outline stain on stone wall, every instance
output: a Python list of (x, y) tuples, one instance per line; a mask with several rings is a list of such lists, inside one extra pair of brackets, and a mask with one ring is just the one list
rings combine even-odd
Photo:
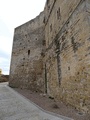
[[(54, 98), (59, 101), (61, 100), (67, 104), (68, 104), (74, 107), (78, 110), (85, 112), (90, 112), (90, 84), (89, 77), (90, 79), (88, 68), (89, 70), (89, 48), (90, 26), (89, 12), (86, 12), (90, 10), (90, 2), (86, 0), (77, 0), (67, 1), (57, 0), (54, 4), (53, 8), (49, 15), (45, 14), (46, 18), (48, 19), (45, 25), (45, 32), (46, 46), (47, 52), (46, 56), (46, 60), (48, 75), (47, 74), (48, 84), (47, 93)], [(60, 19), (57, 19), (57, 11), (60, 7)], [(52, 31), (49, 30), (52, 23)]]
[(15, 29), (14, 39), (13, 46), (11, 63), (10, 76), (10, 81), (9, 85), (12, 87), (17, 87), (29, 89), (36, 91), (40, 91), (45, 92), (56, 100), (65, 102), (67, 104), (72, 106), (78, 110), (84, 112), (90, 113), (90, 58), (90, 1), (88, 0), (47, 0), (45, 7), (44, 12), (42, 13), (36, 18), (22, 25)]
[(34, 19), (20, 26), (15, 29), (14, 38), (12, 54), (11, 66), (10, 75), (10, 80), (9, 85), (13, 87), (18, 87), (24, 89), (29, 89), (37, 91), (43, 91), (44, 89), (43, 72), (43, 59), (42, 52), (44, 48), (43, 40), (44, 42), (45, 40), (44, 30), (44, 26), (43, 22), (44, 16), (43, 11), (41, 14)]

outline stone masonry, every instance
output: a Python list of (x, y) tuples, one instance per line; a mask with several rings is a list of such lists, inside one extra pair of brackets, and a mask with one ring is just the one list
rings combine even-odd
[(43, 51), (43, 42), (45, 41), (44, 28), (43, 20), (44, 16), (43, 11), (41, 14), (34, 19), (20, 26), (15, 29), (14, 40), (13, 45), (12, 56), (11, 65), (10, 76), (10, 80), (9, 85), (12, 87), (18, 87), (23, 89), (27, 88), (28, 90), (29, 88), (33, 90), (39, 91), (43, 91), (43, 84), (44, 86), (43, 79), (43, 59), (42, 61), (43, 55), (42, 57)]
[(46, 3), (44, 10), (39, 16), (34, 19), (15, 29), (14, 40), (13, 44), (11, 64), (10, 75), (10, 80), (9, 85), (12, 87), (17, 87), (29, 89), (36, 91), (40, 91), (45, 92), (56, 100), (65, 102), (67, 104), (72, 106), (78, 110), (84, 112), (90, 113), (90, 0), (47, 0)]

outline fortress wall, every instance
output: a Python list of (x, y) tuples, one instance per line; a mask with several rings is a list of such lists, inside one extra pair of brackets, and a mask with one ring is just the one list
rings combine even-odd
[(90, 113), (90, 0), (47, 0), (44, 11), (38, 16), (34, 19), (20, 26), (15, 29), (13, 46), (12, 53), (11, 65), (10, 74), (10, 80), (9, 85), (12, 87), (16, 87), (30, 89), (34, 91), (37, 91), (46, 92), (49, 96), (54, 97), (55, 100), (65, 102), (65, 104), (70, 105), (77, 109), (81, 111)]
[[(89, 12), (90, 8), (90, 4), (89, 0), (76, 0), (68, 1), (56, 0), (52, 11), (47, 23), (46, 24), (45, 28), (46, 48), (47, 48), (46, 53), (46, 59), (47, 79), (47, 91), (49, 95), (60, 101), (61, 100), (67, 104), (68, 104), (75, 107), (76, 109), (87, 112), (90, 112), (90, 105), (89, 107), (90, 101), (90, 75), (89, 71), (90, 67), (89, 60), (90, 62), (90, 40), (89, 42), (90, 36), (90, 14)], [(57, 11), (60, 6), (60, 18), (54, 17), (57, 15)]]
[[(45, 34), (46, 40), (46, 47), (49, 47), (50, 43), (51, 44), (55, 37), (62, 28), (63, 26), (66, 22), (67, 21), (68, 23), (68, 19), (74, 11), (80, 2), (82, 0), (71, 0), (73, 1), (69, 0), (68, 1), (64, 0), (54, 0), (53, 5), (51, 5), (51, 4), (52, 0), (49, 0), (48, 6), (47, 4), (46, 3), (45, 12), (45, 32), (46, 36)], [(50, 5), (52, 6), (49, 8), (53, 8), (51, 9), (50, 9), (47, 7), (50, 6)]]
[(11, 66), (10, 75), (10, 79), (9, 84), (11, 87), (15, 87), (24, 88), (30, 89), (38, 91), (43, 91), (44, 87), (43, 78), (43, 64), (42, 57), (43, 59), (42, 52), (44, 47), (43, 45), (43, 41), (45, 41), (44, 30), (44, 26), (43, 21), (44, 17), (44, 13), (42, 12), (41, 14), (34, 19), (20, 26), (15, 29), (13, 45), (12, 54)]

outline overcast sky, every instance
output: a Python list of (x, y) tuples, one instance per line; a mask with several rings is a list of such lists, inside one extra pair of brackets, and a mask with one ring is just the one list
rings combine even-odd
[(46, 0), (0, 0), (0, 67), (2, 70), (4, 75), (5, 74), (9, 74), (10, 64), (11, 57), (12, 45), (14, 32), (14, 28), (30, 20), (31, 19), (32, 19), (38, 15), (41, 11), (43, 11), (45, 3)]

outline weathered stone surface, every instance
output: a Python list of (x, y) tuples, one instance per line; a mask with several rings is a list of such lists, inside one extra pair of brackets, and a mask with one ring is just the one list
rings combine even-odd
[(42, 54), (43, 48), (43, 41), (45, 40), (44, 33), (44, 26), (43, 22), (44, 16), (43, 11), (41, 14), (34, 19), (20, 26), (15, 29), (14, 40), (13, 45), (12, 56), (11, 65), (10, 76), (10, 80), (9, 85), (13, 87), (27, 88), (30, 89), (38, 91), (43, 91), (43, 63), (42, 58), (43, 58)]
[[(49, 15), (45, 13), (45, 15), (47, 19), (45, 26), (45, 30), (46, 48), (47, 50), (45, 58), (46, 59), (47, 79), (47, 93), (51, 96), (55, 98), (57, 100), (61, 100), (67, 104), (74, 106), (76, 109), (87, 112), (90, 112), (90, 79), (89, 81), (90, 75), (89, 71), (90, 67), (89, 63), (90, 57), (89, 53), (90, 43), (90, 39), (89, 41), (90, 35), (90, 21), (89, 17), (90, 13), (90, 4), (89, 0), (74, 0), (70, 1), (56, 0), (56, 1), (53, 6), (52, 10)], [(60, 8), (60, 16), (57, 16), (58, 11)], [(47, 10), (49, 9), (44, 9)], [(52, 29), (51, 27), (52, 24)]]
[(67, 104), (73, 106), (77, 109), (81, 111), (90, 113), (90, 0), (47, 0), (44, 11), (44, 13), (40, 14), (38, 17), (31, 21), (15, 29), (14, 41), (13, 46), (11, 65), (10, 78), (10, 86), (15, 87), (26, 88), (31, 89), (37, 91), (43, 91), (50, 95), (52, 97), (59, 101), (61, 100)]

